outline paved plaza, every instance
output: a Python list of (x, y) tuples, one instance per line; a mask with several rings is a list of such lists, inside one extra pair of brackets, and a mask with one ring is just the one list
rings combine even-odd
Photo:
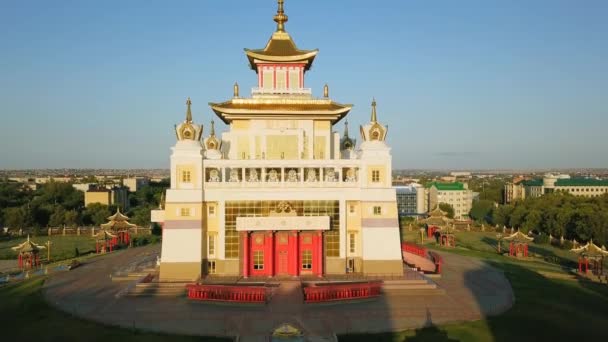
[(478, 260), (446, 253), (442, 253), (446, 263), (443, 276), (435, 282), (445, 290), (445, 294), (429, 294), (408, 290), (389, 290), (380, 298), (352, 303), (330, 304), (304, 304), (299, 281), (285, 281), (275, 290), (269, 303), (265, 305), (210, 304), (190, 301), (184, 297), (137, 297), (123, 296), (132, 283), (111, 281), (110, 275), (125, 265), (158, 253), (159, 245), (122, 251), (89, 260), (85, 265), (72, 271), (52, 276), (45, 284), (45, 296), (51, 304), (70, 313), (99, 322), (131, 328), (180, 334), (240, 337), (240, 341), (267, 341), (271, 331), (282, 323), (290, 323), (300, 328), (310, 340), (331, 341), (336, 334), (363, 332), (395, 331), (423, 327), (431, 322), (436, 324), (481, 319), (488, 315), (498, 314), (510, 308), (514, 299), (510, 284), (501, 272)]

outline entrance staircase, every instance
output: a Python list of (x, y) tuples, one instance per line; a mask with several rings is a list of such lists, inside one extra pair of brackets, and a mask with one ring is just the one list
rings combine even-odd
[(425, 247), (410, 243), (402, 243), (402, 254), (403, 262), (407, 265), (425, 273), (440, 273), (441, 269), (441, 257), (436, 253), (427, 251)]

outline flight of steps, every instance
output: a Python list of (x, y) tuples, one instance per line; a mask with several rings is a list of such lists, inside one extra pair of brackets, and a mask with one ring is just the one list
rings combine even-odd
[(400, 294), (411, 294), (415, 295), (424, 294), (445, 294), (445, 290), (437, 286), (437, 284), (419, 272), (408, 269), (404, 269), (404, 277), (401, 279), (384, 280), (383, 290), (387, 293), (397, 292)]
[(140, 282), (130, 289), (127, 294), (129, 296), (144, 296), (177, 297), (186, 296), (186, 285), (189, 283), (183, 282)]

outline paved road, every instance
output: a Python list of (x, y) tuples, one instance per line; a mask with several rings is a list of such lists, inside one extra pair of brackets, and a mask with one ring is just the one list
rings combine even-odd
[(240, 336), (242, 341), (267, 341), (270, 331), (283, 323), (291, 323), (301, 328), (312, 341), (331, 341), (333, 334), (360, 332), (394, 331), (421, 327), (431, 322), (437, 324), (478, 319), (503, 312), (512, 306), (513, 295), (510, 285), (502, 273), (478, 260), (450, 254), (443, 253), (446, 264), (443, 277), (435, 282), (447, 291), (445, 295), (423, 295), (401, 290), (391, 290), (380, 298), (369, 301), (345, 304), (303, 304), (298, 282), (285, 282), (276, 290), (270, 303), (264, 306), (242, 306), (209, 304), (189, 301), (183, 298), (124, 297), (119, 295), (129, 284), (121, 283), (112, 283), (109, 276), (124, 264), (149, 255), (158, 251), (159, 246), (148, 246), (115, 253), (91, 260), (85, 265), (72, 271), (52, 276), (45, 285), (45, 295), (48, 301), (61, 309), (92, 320), (125, 327), (172, 333), (221, 336)]

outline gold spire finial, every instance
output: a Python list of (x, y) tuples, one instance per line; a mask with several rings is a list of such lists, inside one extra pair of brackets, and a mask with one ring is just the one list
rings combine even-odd
[(329, 88), (328, 84), (325, 84), (324, 87), (323, 93), (325, 98), (328, 98), (329, 96)]
[(214, 122), (213, 118), (211, 121), (211, 125), (210, 136), (215, 136)]
[(234, 98), (238, 98), (239, 96), (239, 86), (237, 82), (236, 81), (233, 87), (233, 96)]
[(278, 6), (277, 13), (274, 17), (274, 20), (277, 24), (277, 31), (280, 32), (284, 32), (284, 24), (288, 21), (288, 17), (284, 12), (284, 0), (278, 0)]
[(191, 102), (190, 97), (188, 97), (186, 103), (187, 107), (186, 118), (186, 122), (191, 123), (192, 123)]
[(376, 104), (376, 102), (375, 98), (373, 98), (372, 105), (371, 122), (377, 122)]

